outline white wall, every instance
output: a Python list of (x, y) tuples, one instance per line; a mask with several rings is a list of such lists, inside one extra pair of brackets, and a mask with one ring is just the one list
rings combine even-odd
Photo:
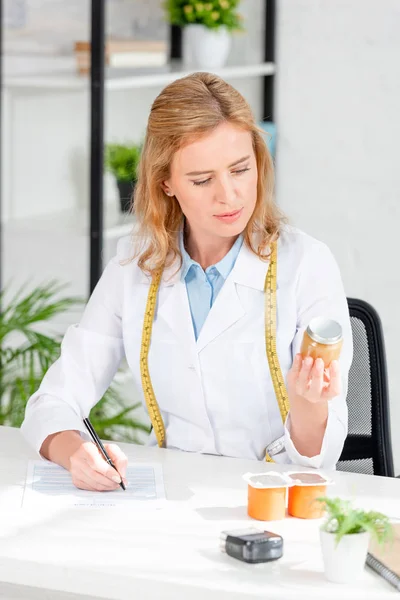
[(277, 53), (278, 69), (276, 110), (278, 123), (277, 190), (278, 200), (294, 224), (329, 244), (340, 265), (347, 295), (361, 298), (373, 304), (382, 318), (387, 347), (391, 402), (392, 437), (396, 473), (400, 472), (400, 367), (399, 353), (400, 323), (398, 316), (400, 289), (400, 268), (397, 263), (400, 257), (400, 19), (400, 1), (394, 0), (278, 0)]

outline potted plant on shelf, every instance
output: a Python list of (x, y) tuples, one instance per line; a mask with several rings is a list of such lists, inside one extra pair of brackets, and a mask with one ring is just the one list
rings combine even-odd
[[(19, 428), (23, 420), (27, 402), (30, 396), (37, 390), (44, 375), (50, 366), (60, 356), (61, 335), (49, 331), (51, 327), (50, 323), (67, 311), (75, 310), (83, 305), (83, 299), (59, 296), (64, 287), (54, 282), (50, 282), (44, 285), (40, 285), (29, 291), (22, 288), (10, 299), (6, 298), (6, 293), (0, 292), (1, 310), (0, 317), (0, 424)], [(141, 404), (128, 405), (124, 400), (118, 383), (113, 383), (96, 406), (92, 409), (90, 417), (97, 432), (102, 439), (140, 443), (138, 431), (149, 433), (149, 427), (136, 419), (133, 411)]]
[(140, 159), (142, 144), (119, 144), (111, 143), (106, 145), (105, 152), (105, 165), (107, 170), (114, 175), (118, 187), (120, 202), (120, 210), (124, 213), (129, 212), (132, 205), (135, 186), (136, 185), (137, 171)]
[(328, 580), (338, 583), (349, 583), (360, 577), (364, 569), (371, 535), (380, 544), (392, 538), (392, 527), (387, 516), (381, 513), (373, 511), (366, 511), (354, 508), (350, 502), (339, 498), (332, 498), (324, 497), (317, 499), (324, 503), (327, 514), (326, 520), (321, 527), (320, 536), (325, 573)]
[(237, 11), (239, 0), (212, 0), (208, 1), (188, 0), (166, 0), (164, 4), (169, 22), (183, 28), (183, 61), (185, 66), (208, 69), (220, 68), (225, 64), (229, 53), (231, 41), (230, 32), (243, 30), (242, 18)]

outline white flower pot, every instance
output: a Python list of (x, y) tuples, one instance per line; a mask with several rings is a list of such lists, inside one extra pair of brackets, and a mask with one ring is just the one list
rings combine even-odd
[(337, 583), (350, 583), (360, 578), (363, 574), (369, 544), (370, 534), (366, 532), (345, 535), (336, 546), (335, 534), (321, 530), (320, 535), (325, 574), (328, 580)]
[(222, 26), (215, 30), (198, 24), (184, 26), (183, 35), (183, 60), (184, 66), (189, 68), (212, 69), (221, 68), (226, 62), (230, 50), (231, 40), (230, 34), (226, 27)]

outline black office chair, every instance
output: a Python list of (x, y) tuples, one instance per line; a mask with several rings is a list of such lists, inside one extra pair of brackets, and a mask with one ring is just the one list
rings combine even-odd
[(340, 460), (337, 465), (338, 470), (394, 477), (394, 472), (390, 430), (388, 386), (384, 340), (381, 322), (378, 313), (370, 304), (361, 300), (349, 298), (348, 303), (351, 321), (353, 337), (353, 362), (350, 369), (347, 399), (349, 414), (349, 433), (344, 445)]

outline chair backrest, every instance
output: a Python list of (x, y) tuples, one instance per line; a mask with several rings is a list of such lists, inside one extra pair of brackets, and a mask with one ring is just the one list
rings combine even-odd
[(365, 301), (349, 298), (348, 303), (353, 335), (353, 361), (349, 374), (347, 401), (349, 413), (349, 432), (337, 468), (339, 470), (386, 476), (394, 476), (390, 428), (388, 386), (384, 340), (381, 322), (378, 314), (374, 308)]

